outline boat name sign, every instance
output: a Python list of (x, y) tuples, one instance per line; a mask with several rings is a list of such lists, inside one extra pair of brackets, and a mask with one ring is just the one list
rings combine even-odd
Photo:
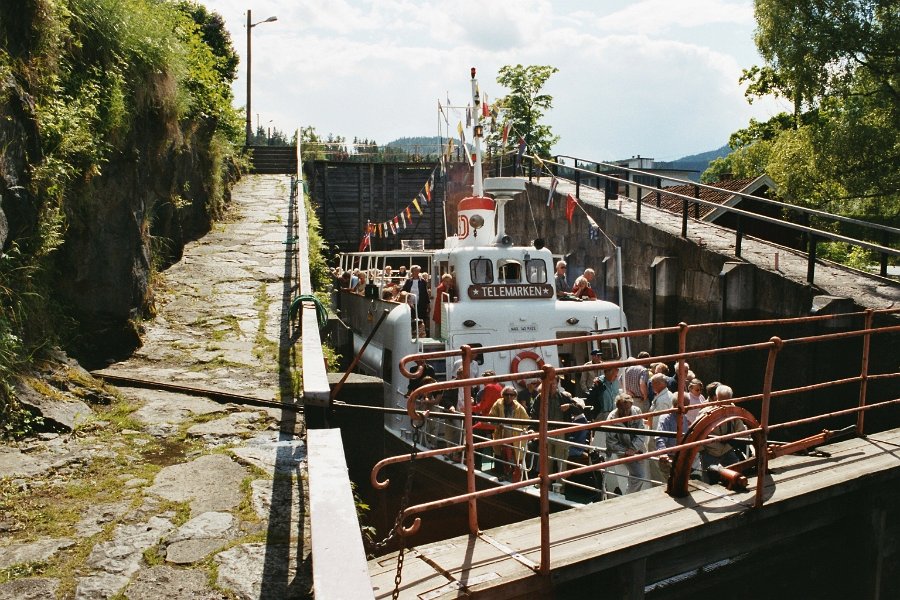
[(548, 284), (500, 284), (498, 285), (470, 285), (468, 288), (468, 297), (474, 300), (505, 299), (545, 299), (554, 297), (554, 291), (552, 286)]

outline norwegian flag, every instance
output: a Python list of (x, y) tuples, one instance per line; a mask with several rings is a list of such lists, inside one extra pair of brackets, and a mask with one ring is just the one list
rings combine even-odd
[(371, 248), (371, 239), (372, 227), (371, 223), (367, 223), (364, 235), (360, 243), (358, 251), (363, 252)]

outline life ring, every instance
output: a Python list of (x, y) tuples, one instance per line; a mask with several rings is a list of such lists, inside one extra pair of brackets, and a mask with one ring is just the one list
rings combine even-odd
[(516, 355), (512, 360), (510, 366), (510, 373), (514, 374), (518, 373), (518, 367), (520, 362), (525, 359), (532, 359), (536, 364), (538, 369), (542, 368), (545, 364), (541, 356), (535, 352), (531, 351), (523, 351)]

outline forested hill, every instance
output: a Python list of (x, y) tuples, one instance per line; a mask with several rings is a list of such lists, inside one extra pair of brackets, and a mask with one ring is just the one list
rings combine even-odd
[(727, 156), (731, 151), (728, 145), (724, 145), (717, 149), (697, 154), (686, 156), (672, 161), (664, 162), (657, 162), (657, 167), (698, 171), (702, 173), (714, 159)]
[[(430, 154), (438, 154), (445, 150), (447, 145), (447, 138), (435, 136), (421, 136), (417, 137), (405, 137), (389, 142), (386, 146), (400, 149), (407, 153)], [(731, 150), (726, 144), (722, 147), (702, 153), (687, 156), (668, 162), (660, 162), (656, 164), (667, 168), (704, 171), (712, 160), (729, 155)], [(458, 139), (455, 138), (455, 145), (458, 145)]]
[[(387, 146), (400, 149), (408, 153), (425, 154), (439, 154), (446, 150), (448, 139), (436, 136), (427, 137), (421, 136), (419, 137), (407, 137), (399, 138), (385, 145)], [(458, 146), (458, 138), (454, 144)]]

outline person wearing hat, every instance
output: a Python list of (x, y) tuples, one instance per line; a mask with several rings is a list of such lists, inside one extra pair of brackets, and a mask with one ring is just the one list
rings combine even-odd
[[(501, 463), (503, 476), (514, 482), (520, 481), (522, 477), (522, 460), (524, 452), (524, 442), (520, 441), (513, 444), (507, 444), (495, 447), (495, 455)], [(508, 384), (502, 388), (500, 399), (496, 400), (489, 412), (489, 416), (494, 417), (528, 420), (529, 416), (526, 410), (517, 400), (517, 392), (514, 386)], [(527, 425), (497, 424), (493, 432), (493, 439), (497, 440), (522, 434)]]
[[(598, 370), (591, 370), (589, 371), (585, 371), (580, 374), (579, 383), (577, 391), (578, 395), (582, 397), (587, 397), (595, 378), (599, 375)], [(602, 351), (596, 348), (591, 350), (590, 357), (590, 361), (584, 364), (584, 366), (593, 365), (599, 365), (602, 361)]]

